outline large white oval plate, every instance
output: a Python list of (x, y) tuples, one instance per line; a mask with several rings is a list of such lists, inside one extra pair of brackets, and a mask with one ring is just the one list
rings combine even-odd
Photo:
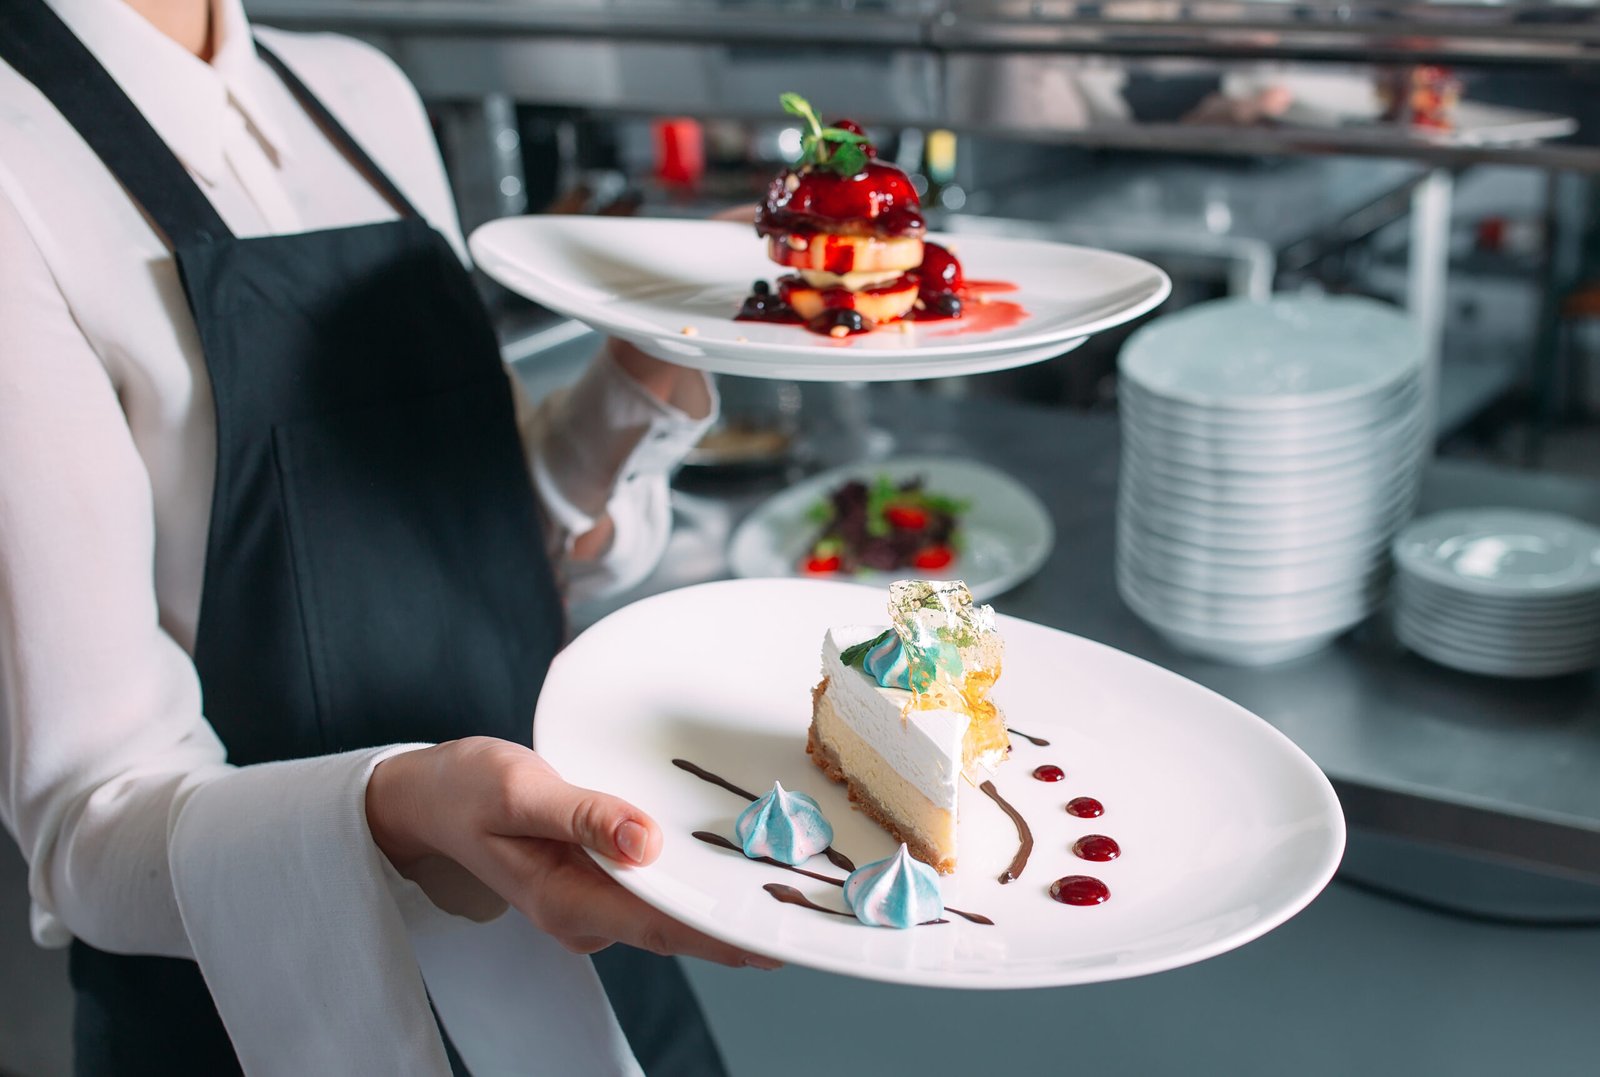
[[(1312, 762), (1272, 726), (1203, 687), (1125, 653), (1042, 626), (1002, 616), (1007, 655), (996, 695), (1012, 727), (1052, 742), (1041, 749), (1020, 738), (994, 782), (1031, 823), (1037, 845), (1022, 878), (1006, 886), (996, 881), (1018, 844), (1010, 821), (978, 791), (963, 792), (958, 871), (942, 883), (946, 904), (992, 917), (992, 928), (962, 921), (896, 932), (780, 903), (761, 889), (769, 881), (794, 885), (820, 904), (843, 908), (839, 889), (695, 840), (695, 829), (729, 835), (744, 800), (672, 766), (683, 757), (757, 793), (778, 781), (816, 797), (835, 827), (835, 846), (861, 864), (889, 854), (894, 846), (811, 762), (804, 749), (822, 634), (831, 625), (886, 622), (885, 591), (855, 584), (799, 580), (739, 580), (705, 584), (659, 595), (626, 607), (588, 629), (554, 661), (538, 704), (534, 745), (572, 782), (622, 795), (652, 813), (667, 833), (663, 855), (646, 869), (600, 864), (641, 899), (710, 935), (790, 963), (873, 980), (950, 988), (1030, 988), (1112, 980), (1171, 969), (1224, 952), (1264, 934), (1302, 909), (1328, 883), (1343, 853), (1345, 824), (1331, 785)], [(1095, 907), (1066, 907), (1047, 896), (1050, 882), (1068, 874), (1092, 874), (1109, 885), (1110, 901)], [(1121, 859), (1091, 865), (1068, 852), (1073, 841), (1087, 833), (1106, 833), (1121, 843)], [(1078, 795), (1094, 796), (1106, 805), (1101, 819), (1076, 820), (1062, 806)], [(1030, 776), (1044, 762), (1064, 767), (1066, 780), (1049, 785)], [(841, 874), (818, 855), (805, 866), (836, 877)]]
[[(927, 491), (968, 501), (971, 507), (961, 523), (965, 546), (949, 570), (927, 576), (964, 579), (976, 598), (986, 602), (1037, 573), (1054, 544), (1054, 528), (1047, 511), (1038, 498), (1008, 475), (981, 464), (952, 457), (907, 456), (871, 463), (846, 465), (811, 477), (764, 502), (738, 526), (729, 544), (729, 562), (734, 575), (747, 578), (797, 576), (800, 563), (818, 529), (807, 512), (837, 487), (854, 478), (871, 483), (876, 476), (886, 475), (897, 483), (920, 477)], [(886, 586), (898, 575), (866, 573), (854, 582)]]
[(907, 332), (881, 331), (841, 340), (819, 337), (798, 326), (733, 321), (754, 279), (771, 279), (781, 273), (750, 226), (734, 222), (539, 216), (500, 219), (475, 230), (469, 244), (477, 265), (501, 284), (560, 313), (627, 340), (662, 358), (714, 372), (804, 380), (896, 380), (941, 377), (1005, 369), (1066, 352), (1088, 335), (1119, 325), (1156, 307), (1171, 290), (1167, 276), (1148, 262), (1118, 253), (1033, 240), (967, 235), (953, 239), (971, 279), (1004, 279), (1018, 290), (995, 298), (1018, 303), (1029, 313), (1015, 325), (978, 332), (962, 322), (914, 323)]

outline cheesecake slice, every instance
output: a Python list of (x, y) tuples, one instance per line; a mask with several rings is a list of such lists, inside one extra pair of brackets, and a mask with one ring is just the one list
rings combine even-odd
[[(831, 779), (845, 783), (852, 803), (909, 848), (910, 854), (946, 875), (956, 868), (958, 810), (964, 787), (976, 785), (1005, 758), (1011, 748), (1001, 712), (985, 697), (999, 670), (999, 643), (989, 607), (973, 607), (965, 586), (957, 582), (913, 581), (897, 584), (891, 609), (900, 611), (894, 626), (849, 626), (830, 629), (823, 640), (821, 679), (814, 689), (807, 753)], [(948, 603), (948, 609), (930, 611), (928, 603)]]

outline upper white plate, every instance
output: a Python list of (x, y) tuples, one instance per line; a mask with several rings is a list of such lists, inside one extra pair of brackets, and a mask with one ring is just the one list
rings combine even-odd
[[(1021, 878), (1007, 886), (996, 881), (1018, 846), (1008, 817), (976, 790), (964, 791), (958, 870), (941, 884), (946, 905), (991, 916), (994, 927), (962, 921), (895, 932), (779, 903), (761, 889), (766, 882), (793, 885), (820, 904), (843, 909), (839, 889), (695, 840), (693, 830), (729, 835), (744, 800), (672, 766), (683, 757), (755, 793), (777, 781), (816, 797), (835, 829), (835, 846), (861, 864), (889, 855), (895, 847), (808, 758), (804, 745), (823, 634), (830, 625), (886, 623), (886, 591), (854, 584), (799, 580), (742, 580), (700, 585), (642, 600), (600, 621), (556, 658), (539, 700), (535, 745), (568, 781), (621, 794), (653, 814), (667, 833), (662, 857), (646, 869), (600, 865), (645, 901), (706, 933), (787, 962), (869, 979), (950, 988), (1027, 988), (1105, 981), (1162, 971), (1216, 955), (1260, 936), (1301, 910), (1330, 879), (1342, 855), (1345, 827), (1332, 787), (1312, 762), (1273, 727), (1211, 691), (1139, 659), (1088, 640), (1001, 616), (1007, 654), (995, 697), (1016, 729), (1052, 742), (1041, 748), (1021, 739), (993, 781), (1031, 825), (1037, 845)], [(1047, 895), (1052, 880), (1077, 873), (1101, 878), (1110, 889), (1110, 901), (1090, 908), (1059, 905)], [(1077, 837), (1109, 834), (1123, 851), (1112, 863), (1091, 865), (1068, 852)], [(1079, 795), (1094, 796), (1106, 806), (1099, 819), (1074, 819), (1062, 807)], [(1030, 777), (1045, 762), (1065, 768), (1066, 780), (1051, 784)], [(819, 854), (804, 866), (835, 878), (843, 876)]]
[(971, 507), (962, 524), (966, 547), (947, 571), (908, 570), (898, 573), (865, 573), (857, 581), (886, 587), (892, 579), (915, 575), (925, 578), (962, 578), (979, 601), (990, 600), (1038, 572), (1054, 543), (1054, 527), (1043, 504), (1027, 489), (1002, 472), (977, 463), (949, 457), (907, 456), (875, 463), (848, 465), (812, 477), (765, 501), (735, 531), (728, 550), (733, 574), (743, 577), (779, 577), (799, 575), (798, 565), (819, 527), (808, 518), (808, 509), (850, 478), (869, 482), (883, 474), (898, 482), (921, 477), (928, 491), (970, 501)]
[(1016, 367), (1072, 349), (1087, 335), (1118, 325), (1152, 309), (1167, 296), (1171, 283), (1159, 269), (1137, 258), (1100, 250), (1029, 240), (966, 235), (955, 242), (969, 278), (1014, 283), (1017, 292), (993, 295), (994, 300), (1019, 304), (1027, 314), (1014, 324), (982, 329), (978, 318), (911, 324), (908, 333), (890, 329), (839, 340), (821, 337), (798, 326), (733, 321), (754, 279), (770, 280), (781, 273), (750, 226), (733, 222), (543, 216), (501, 219), (482, 226), (470, 237), (471, 252), (479, 267), (503, 285), (558, 312), (625, 339), (664, 359), (720, 373), (804, 380), (899, 380), (950, 376)]

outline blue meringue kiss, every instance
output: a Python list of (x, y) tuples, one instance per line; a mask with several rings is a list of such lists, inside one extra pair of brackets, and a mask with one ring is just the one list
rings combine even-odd
[(736, 834), (746, 856), (752, 858), (767, 857), (792, 866), (797, 865), (829, 846), (833, 838), (833, 830), (813, 798), (803, 793), (790, 793), (776, 781), (771, 791), (757, 799), (739, 815), (735, 823)]
[(844, 899), (858, 919), (865, 924), (903, 929), (941, 918), (944, 911), (937, 875), (934, 869), (911, 856), (903, 842), (896, 854), (883, 860), (868, 864), (851, 873), (844, 883)]
[(897, 632), (890, 630), (882, 635), (875, 644), (867, 650), (862, 659), (862, 669), (883, 687), (912, 690), (911, 671), (903, 643)]

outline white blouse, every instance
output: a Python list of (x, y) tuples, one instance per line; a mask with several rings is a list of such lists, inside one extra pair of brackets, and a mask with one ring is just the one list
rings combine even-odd
[[(467, 881), (421, 889), (397, 877), (373, 844), (364, 819), (365, 781), (378, 760), (405, 746), (235, 769), (206, 719), (193, 654), (215, 463), (214, 416), (205, 364), (169, 251), (95, 156), (33, 86), (0, 62), (0, 816), (28, 859), (36, 941), (59, 947), (75, 936), (105, 951), (197, 958), (248, 1073), (448, 1073), (421, 981), (424, 975), (473, 1072), (636, 1073), (592, 968), (511, 914), (482, 926), (439, 909), (503, 910)], [(240, 237), (391, 220), (394, 212), (326, 139), (256, 53), (239, 0), (216, 0), (218, 51), (209, 65), (189, 54), (118, 0), (50, 0), (126, 91)], [(568, 594), (624, 585), (647, 574), (664, 549), (669, 525), (666, 473), (703, 431), (716, 402), (703, 380), (664, 406), (603, 355), (577, 385), (535, 407), (518, 394), (518, 417), (557, 561), (569, 576)], [(402, 73), (380, 52), (345, 38), (260, 31), (421, 211), (466, 257), (445, 174), (421, 103)], [(605, 513), (616, 523), (612, 549), (593, 565), (561, 564), (563, 551)]]

